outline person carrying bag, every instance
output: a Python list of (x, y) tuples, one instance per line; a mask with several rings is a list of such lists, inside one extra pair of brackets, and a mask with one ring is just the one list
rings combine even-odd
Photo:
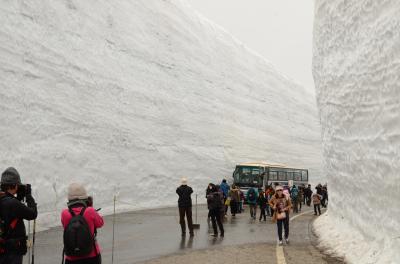
[(282, 245), (282, 225), (285, 233), (285, 241), (287, 245), (289, 242), (289, 212), (292, 206), (291, 200), (283, 194), (283, 186), (276, 186), (275, 193), (272, 197), (269, 203), (271, 207), (274, 211), (274, 215), (273, 216), (272, 221), (277, 223), (278, 239), (279, 245)]

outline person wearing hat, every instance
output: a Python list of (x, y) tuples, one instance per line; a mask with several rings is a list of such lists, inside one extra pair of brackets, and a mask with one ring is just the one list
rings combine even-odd
[[(37, 206), (34, 199), (31, 194), (30, 185), (22, 185), (20, 176), (16, 168), (10, 167), (3, 172), (1, 176), (0, 208), (0, 219), (5, 222), (1, 226), (3, 230), (2, 230), (1, 238), (5, 240), (0, 245), (0, 264), (22, 264), (23, 257), (27, 252), (26, 241), (27, 243), (26, 229), (23, 220), (34, 220), (37, 216)], [(18, 190), (25, 190), (25, 194), (16, 197)], [(27, 205), (26, 205), (20, 201), (25, 197)]]
[(282, 226), (283, 224), (285, 235), (285, 241), (287, 245), (289, 242), (289, 212), (292, 206), (290, 198), (286, 196), (283, 192), (283, 187), (281, 186), (276, 186), (275, 191), (275, 193), (269, 202), (271, 207), (274, 211), (273, 219), (271, 220), (276, 221), (277, 225), (278, 237), (279, 241), (279, 245), (282, 245)]
[(73, 217), (73, 215), (77, 215), (82, 214), (87, 223), (91, 236), (93, 239), (93, 245), (92, 250), (89, 254), (82, 256), (73, 256), (66, 253), (65, 258), (65, 264), (101, 264), (101, 259), (100, 248), (95, 238), (96, 230), (104, 225), (104, 221), (102, 216), (92, 207), (92, 198), (88, 196), (86, 190), (82, 184), (76, 183), (71, 183), (68, 187), (68, 208), (64, 209), (61, 214), (61, 222), (65, 231), (68, 227), (69, 223)]
[(192, 205), (191, 194), (193, 193), (193, 189), (187, 185), (187, 179), (182, 177), (181, 181), (181, 185), (177, 188), (176, 192), (179, 196), (178, 203), (180, 219), (181, 230), (182, 232), (182, 236), (186, 236), (186, 231), (185, 216), (186, 214), (190, 236), (194, 236), (193, 228), (192, 215)]

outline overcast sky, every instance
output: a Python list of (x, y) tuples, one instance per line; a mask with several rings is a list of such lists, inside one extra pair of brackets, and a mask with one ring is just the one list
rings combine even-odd
[(314, 92), (314, 83), (312, 77), (311, 65), (312, 59), (312, 33), (314, 4), (314, 0), (187, 0), (193, 7), (205, 16), (223, 27), (247, 46), (263, 56), (268, 60), (281, 72), (303, 86)]

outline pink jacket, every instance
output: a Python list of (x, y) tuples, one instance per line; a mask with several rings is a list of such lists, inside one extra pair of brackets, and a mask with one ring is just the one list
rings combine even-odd
[[(87, 222), (89, 226), (91, 234), (93, 235), (94, 233), (95, 228), (99, 228), (103, 226), (104, 222), (103, 217), (99, 215), (97, 211), (92, 207), (87, 207), (83, 215)], [(100, 254), (100, 248), (97, 242), (96, 243), (96, 251), (94, 248), (93, 250), (89, 255), (81, 257), (70, 256), (66, 256), (66, 259), (73, 261), (76, 260), (90, 258), (94, 257), (98, 254)], [(68, 209), (64, 209), (61, 214), (61, 222), (63, 226), (64, 230), (66, 228), (69, 222), (72, 218), (72, 216)], [(81, 211), (83, 207), (76, 207), (71, 209), (76, 213), (74, 214), (79, 214)]]

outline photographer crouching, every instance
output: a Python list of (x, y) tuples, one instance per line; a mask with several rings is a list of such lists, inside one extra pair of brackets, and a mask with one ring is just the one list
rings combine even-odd
[[(27, 239), (25, 225), (23, 220), (34, 220), (37, 216), (37, 207), (34, 199), (31, 194), (31, 186), (28, 184), (25, 185), (21, 183), (20, 175), (15, 168), (10, 167), (3, 172), (1, 176), (0, 209), (0, 264), (22, 264), (23, 257), (27, 252)], [(27, 205), (22, 202), (25, 200)]]

